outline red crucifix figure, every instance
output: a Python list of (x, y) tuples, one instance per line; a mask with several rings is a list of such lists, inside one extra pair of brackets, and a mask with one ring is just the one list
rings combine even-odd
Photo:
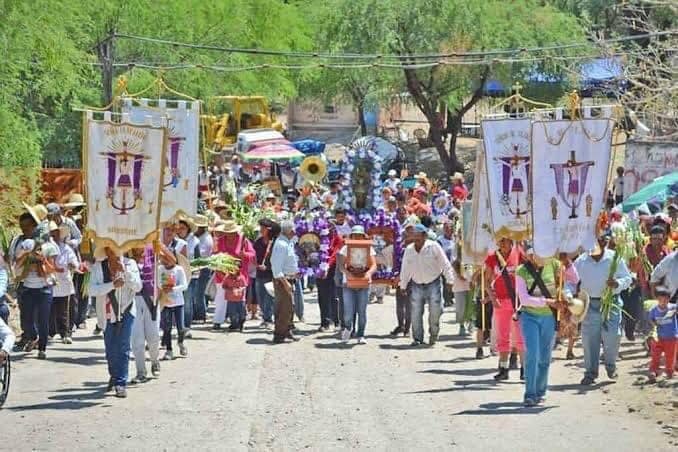
[(596, 164), (594, 161), (588, 161), (578, 162), (576, 159), (576, 151), (572, 150), (570, 153), (570, 159), (563, 163), (550, 165), (554, 172), (557, 193), (565, 205), (571, 209), (569, 219), (578, 218), (577, 211), (585, 192), (589, 168)]
[[(529, 185), (528, 177), (529, 173), (530, 156), (519, 156), (519, 144), (513, 144), (511, 152), (513, 155), (506, 157), (501, 157), (497, 159), (502, 166), (502, 198), (509, 210), (509, 212), (519, 218), (528, 212), (528, 203), (529, 197), (527, 192)], [(515, 203), (515, 209), (511, 205), (512, 197), (514, 197)], [(524, 204), (521, 209), (521, 198)]]
[(123, 140), (119, 146), (122, 149), (99, 154), (107, 159), (107, 197), (112, 208), (118, 211), (120, 215), (126, 215), (128, 211), (135, 208), (137, 201), (142, 200), (142, 195), (140, 185), (144, 160), (150, 159), (141, 153), (136, 153), (130, 150), (131, 142)]

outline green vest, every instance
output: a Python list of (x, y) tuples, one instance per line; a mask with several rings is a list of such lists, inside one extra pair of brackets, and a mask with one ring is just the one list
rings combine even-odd
[[(543, 281), (550, 293), (551, 298), (555, 297), (557, 292), (556, 277), (560, 271), (560, 262), (556, 259), (550, 259), (543, 268), (541, 275)], [(522, 278), (526, 282), (527, 290), (530, 291), (534, 284), (535, 288), (530, 295), (537, 296), (545, 296), (545, 294), (541, 294), (539, 286), (535, 285), (535, 280), (524, 264), (517, 269), (516, 274)], [(520, 310), (536, 315), (552, 315), (551, 307), (545, 306), (541, 307), (523, 306)]]

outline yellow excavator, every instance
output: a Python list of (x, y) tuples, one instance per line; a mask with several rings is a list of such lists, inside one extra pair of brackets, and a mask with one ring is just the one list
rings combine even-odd
[(206, 132), (207, 145), (215, 151), (227, 150), (233, 146), (237, 140), (238, 133), (244, 130), (255, 129), (272, 129), (283, 132), (283, 124), (276, 120), (275, 116), (270, 110), (265, 97), (261, 96), (219, 96), (208, 99), (208, 112), (214, 112), (219, 111), (224, 113), (218, 115), (212, 113), (202, 116), (203, 122)]

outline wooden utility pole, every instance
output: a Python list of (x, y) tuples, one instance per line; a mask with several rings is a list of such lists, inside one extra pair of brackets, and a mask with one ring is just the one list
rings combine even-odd
[(111, 28), (107, 37), (105, 38), (97, 44), (97, 54), (99, 62), (101, 65), (103, 101), (104, 105), (108, 105), (112, 102), (113, 98), (114, 66), (113, 68), (115, 48), (115, 30)]

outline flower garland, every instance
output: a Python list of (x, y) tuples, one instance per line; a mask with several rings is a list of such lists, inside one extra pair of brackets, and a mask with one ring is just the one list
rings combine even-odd
[[(304, 259), (299, 259), (299, 270), (302, 275), (309, 276), (322, 277), (329, 269), (330, 231), (330, 225), (327, 219), (327, 215), (325, 211), (318, 211), (313, 214), (301, 215), (296, 216), (294, 220), (295, 224), (295, 231), (296, 235), (299, 239), (306, 234), (313, 234), (318, 236), (320, 243), (318, 251), (313, 253), (309, 257), (309, 263)], [(301, 253), (301, 247), (297, 244), (297, 253), (299, 257), (303, 257)]]
[(353, 194), (354, 188), (351, 182), (352, 175), (357, 163), (362, 160), (369, 160), (371, 163), (370, 176), (370, 184), (367, 190), (371, 190), (371, 197), (368, 192), (366, 210), (373, 210), (383, 206), (383, 201), (381, 197), (381, 181), (382, 159), (375, 151), (376, 143), (373, 139), (358, 139), (351, 144), (351, 148), (346, 152), (341, 162), (340, 173), (345, 182), (342, 188), (342, 195), (340, 201), (343, 208), (348, 211), (353, 211)]
[(381, 208), (376, 211), (374, 215), (364, 214), (357, 215), (356, 223), (362, 225), (367, 233), (374, 228), (388, 228), (393, 230), (393, 267), (382, 270), (377, 270), (373, 276), (372, 280), (388, 280), (393, 279), (399, 276), (403, 251), (403, 239), (400, 224), (395, 215), (389, 215)]

